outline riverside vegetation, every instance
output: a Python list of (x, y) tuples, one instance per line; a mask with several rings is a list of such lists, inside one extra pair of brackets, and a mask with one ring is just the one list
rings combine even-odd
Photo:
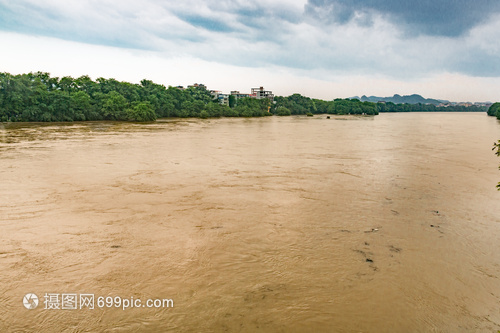
[(380, 112), (443, 111), (486, 111), (477, 107), (460, 107), (451, 109), (424, 104), (405, 104), (362, 102), (357, 99), (337, 99), (330, 101), (315, 99), (296, 94), (286, 97), (276, 96), (273, 103), (268, 99), (241, 98), (236, 100), (232, 95), (228, 106), (219, 104), (204, 86), (194, 86), (184, 89), (157, 84), (149, 80), (142, 80), (139, 85), (112, 79), (99, 78), (95, 81), (88, 76), (82, 76), (76, 79), (69, 76), (58, 78), (44, 72), (14, 75), (7, 73), (0, 73), (0, 121), (21, 122), (83, 121), (92, 120), (151, 121), (166, 117), (256, 117), (276, 115), (353, 114), (376, 115)]
[(76, 79), (68, 76), (60, 78), (51, 77), (49, 73), (38, 72), (16, 75), (0, 72), (0, 121), (23, 122), (80, 121), (92, 120), (153, 121), (157, 118), (168, 117), (260, 117), (260, 116), (316, 113), (345, 114), (378, 114), (376, 104), (357, 100), (345, 100), (325, 101), (307, 98), (297, 94), (287, 97), (276, 97), (276, 104), (267, 99), (242, 98), (235, 101), (229, 106), (219, 104), (205, 87), (191, 87), (184, 89), (157, 84), (149, 80), (142, 80), (139, 85), (112, 79), (99, 78), (95, 81), (88, 76), (82, 76)]

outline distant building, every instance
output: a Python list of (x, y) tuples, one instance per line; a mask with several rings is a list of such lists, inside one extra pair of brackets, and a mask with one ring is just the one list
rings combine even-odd
[(214, 99), (217, 99), (219, 94), (223, 93), (222, 92), (217, 90), (210, 90), (210, 93)]
[[(225, 94), (218, 90), (210, 90), (210, 93), (214, 99), (218, 101), (220, 104), (229, 106), (229, 96), (233, 96), (236, 103), (238, 99), (247, 98), (252, 98), (261, 99), (268, 98), (272, 103), (274, 100), (274, 94), (270, 91), (265, 91), (263, 87), (258, 88), (251, 88), (251, 94), (246, 94), (239, 91), (234, 90), (229, 94)], [(203, 85), (197, 85), (200, 86), (206, 87)]]
[(245, 94), (241, 93), (238, 91), (231, 91), (231, 95), (235, 97), (237, 99), (235, 100), (242, 98), (251, 97), (251, 95), (249, 94)]
[(216, 90), (210, 90), (210, 92), (213, 98), (218, 101), (219, 104), (225, 105), (229, 106), (229, 96), (228, 94), (224, 94), (220, 91)]
[(229, 96), (231, 95), (227, 94), (220, 94), (218, 99), (220, 104), (224, 105), (229, 106)]
[(206, 89), (207, 87), (203, 84), (194, 83), (193, 85), (188, 85), (188, 88), (194, 87), (197, 88), (201, 88)]
[(272, 91), (265, 91), (263, 87), (262, 86), (259, 88), (251, 88), (251, 92), (250, 97), (258, 99), (262, 99), (267, 98), (272, 102), (274, 101), (274, 93), (273, 95)]

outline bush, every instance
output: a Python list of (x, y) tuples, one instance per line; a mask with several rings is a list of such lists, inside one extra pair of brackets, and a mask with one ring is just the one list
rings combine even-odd
[(127, 119), (130, 121), (146, 122), (151, 121), (156, 121), (156, 115), (154, 111), (153, 107), (150, 102), (140, 102), (135, 104), (132, 108), (126, 109)]
[(291, 111), (287, 108), (283, 106), (279, 106), (276, 110), (276, 114), (279, 116), (287, 116), (291, 115)]
[(492, 104), (489, 108), (487, 112), (488, 115), (491, 116), (497, 116), (498, 119), (500, 108), (500, 103), (497, 102), (497, 103)]
[(228, 117), (238, 117), (239, 115), (239, 113), (235, 110), (228, 107), (227, 107), (223, 109), (223, 116)]

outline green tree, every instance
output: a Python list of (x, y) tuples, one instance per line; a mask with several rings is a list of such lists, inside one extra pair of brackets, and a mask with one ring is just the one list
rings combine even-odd
[(109, 93), (100, 95), (100, 113), (103, 120), (126, 120), (126, 111), (128, 104), (127, 100), (120, 94), (115, 91), (110, 91)]
[(126, 114), (127, 120), (132, 121), (143, 122), (156, 121), (156, 115), (153, 107), (150, 102), (145, 102), (135, 102), (132, 107), (126, 110)]
[(79, 91), (71, 95), (71, 107), (73, 111), (74, 115), (74, 120), (80, 121), (89, 120), (95, 120), (97, 117), (97, 115), (92, 114), (91, 99), (89, 95), (84, 91)]
[(229, 95), (228, 102), (229, 102), (229, 106), (230, 108), (234, 108), (236, 105), (236, 97), (233, 95)]
[(498, 114), (498, 113), (500, 110), (500, 103), (498, 102), (493, 104), (489, 107), (489, 108), (487, 112), (488, 115), (491, 116), (497, 116), (495, 117), (500, 118)]
[(207, 103), (211, 102), (213, 100), (213, 96), (210, 93), (205, 87), (201, 86), (192, 86), (183, 91), (189, 96), (189, 98), (193, 100), (197, 100), (201, 101), (206, 104)]
[(77, 85), (75, 81), (72, 77), (68, 76), (64, 76), (66, 77), (61, 78), (58, 83), (58, 88), (63, 91), (69, 93), (70, 93), (76, 90), (77, 89)]
[(222, 115), (225, 117), (238, 117), (239, 115), (238, 109), (237, 111), (236, 108), (232, 109), (227, 106), (226, 105), (222, 111)]
[(209, 114), (206, 110), (202, 110), (204, 111), (201, 111), (199, 117), (203, 119), (209, 118)]
[(287, 108), (283, 106), (280, 106), (276, 108), (276, 114), (279, 116), (287, 116), (291, 115), (291, 111)]
[(49, 92), (49, 96), (50, 100), (49, 103), (51, 110), (51, 115), (54, 121), (74, 121), (74, 116), (73, 111), (71, 107), (71, 100), (70, 96), (66, 92), (59, 90)]
[(219, 117), (223, 115), (223, 108), (226, 107), (228, 107), (215, 102), (211, 102), (206, 105), (205, 109), (208, 114), (209, 117)]
[(75, 84), (78, 90), (86, 92), (88, 95), (92, 97), (96, 92), (100, 91), (98, 84), (92, 80), (89, 76), (85, 75), (80, 77), (75, 80)]

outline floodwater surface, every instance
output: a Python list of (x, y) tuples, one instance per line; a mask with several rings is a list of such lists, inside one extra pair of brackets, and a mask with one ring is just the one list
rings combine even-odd
[[(500, 179), (499, 160), (491, 150), (493, 142), (500, 138), (500, 122), (482, 113), (410, 113), (360, 117), (351, 116), (269, 117), (260, 119), (170, 120), (147, 124), (100, 122), (57, 124), (4, 124), (0, 131), (0, 332), (6, 332), (266, 332), (497, 332), (500, 328), (500, 193), (494, 188)], [(98, 307), (97, 298), (108, 296), (143, 300), (169, 299), (174, 307)], [(62, 294), (95, 296), (95, 308), (71, 303), (71, 298), (63, 304)], [(26, 293), (35, 293), (40, 300), (36, 309), (26, 309), (22, 299)]]

